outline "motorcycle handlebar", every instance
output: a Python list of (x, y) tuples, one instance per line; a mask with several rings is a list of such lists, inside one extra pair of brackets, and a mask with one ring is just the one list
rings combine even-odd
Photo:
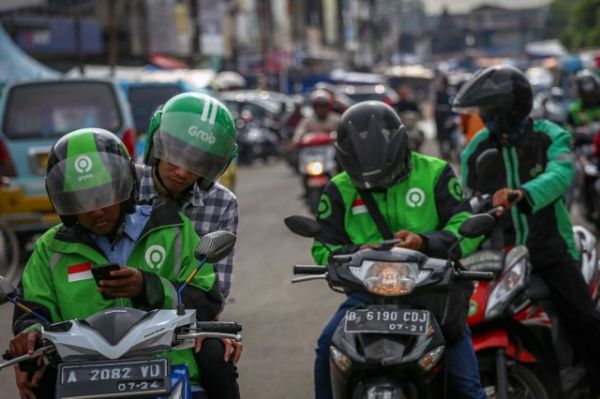
[(236, 322), (196, 322), (196, 331), (215, 333), (232, 334), (238, 334), (242, 329), (242, 325)]
[(327, 268), (322, 266), (306, 265), (294, 265), (293, 272), (295, 274), (317, 275), (324, 274), (327, 272)]
[(495, 279), (495, 274), (492, 272), (478, 271), (474, 271), (463, 270), (455, 272), (455, 277), (462, 280), (483, 281), (491, 281)]

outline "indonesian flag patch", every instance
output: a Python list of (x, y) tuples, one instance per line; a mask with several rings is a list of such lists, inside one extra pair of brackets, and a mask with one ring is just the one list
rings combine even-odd
[(74, 282), (93, 278), (91, 270), (92, 266), (90, 262), (76, 265), (68, 266), (68, 282)]
[(363, 200), (359, 198), (353, 202), (352, 207), (352, 214), (355, 215), (359, 214), (366, 213), (368, 212), (367, 208)]

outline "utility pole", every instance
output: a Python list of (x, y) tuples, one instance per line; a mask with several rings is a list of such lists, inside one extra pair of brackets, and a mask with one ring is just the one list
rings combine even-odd
[(190, 7), (190, 12), (192, 16), (192, 44), (189, 59), (189, 63), (191, 68), (195, 68), (197, 62), (201, 56), (201, 41), (200, 18), (200, 13), (201, 7), (199, 7), (200, 0), (191, 0)]
[(115, 8), (116, 0), (108, 0), (107, 7), (108, 5), (108, 23), (107, 25), (109, 38), (108, 49), (108, 54), (110, 69), (110, 76), (114, 78), (115, 72), (115, 68), (117, 60), (117, 41), (116, 18), (116, 10)]

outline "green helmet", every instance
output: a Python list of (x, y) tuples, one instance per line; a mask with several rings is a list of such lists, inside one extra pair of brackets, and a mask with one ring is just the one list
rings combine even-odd
[(53, 145), (48, 158), (46, 184), (46, 189), (52, 205), (63, 221), (65, 225), (69, 226), (75, 223), (76, 219), (75, 215), (107, 207), (119, 203), (123, 203), (125, 212), (132, 212), (137, 198), (137, 179), (134, 165), (125, 146), (116, 135), (103, 129), (95, 128), (86, 128), (71, 132), (62, 137)]
[(233, 116), (226, 106), (216, 99), (202, 93), (183, 93), (175, 96), (165, 103), (162, 108), (154, 113), (149, 125), (144, 158), (144, 163), (154, 165), (160, 159), (190, 171), (212, 183), (222, 174), (237, 153), (236, 134), (236, 126)]

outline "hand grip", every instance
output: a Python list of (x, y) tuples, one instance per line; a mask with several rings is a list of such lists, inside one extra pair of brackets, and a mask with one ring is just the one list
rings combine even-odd
[(512, 203), (513, 202), (517, 200), (519, 196), (518, 194), (513, 192), (508, 195), (508, 201)]
[(294, 266), (293, 270), (294, 274), (304, 274), (308, 275), (323, 274), (327, 272), (327, 268), (322, 266), (302, 265), (294, 265)]
[(208, 332), (228, 334), (238, 334), (242, 329), (242, 325), (236, 322), (196, 322), (196, 329), (204, 332)]
[(493, 272), (479, 271), (464, 271), (456, 271), (455, 276), (459, 279), (463, 280), (484, 281), (493, 281), (496, 276)]
[(6, 360), (10, 360), (14, 358), (14, 354), (13, 356), (7, 349), (2, 356), (3, 359)]

